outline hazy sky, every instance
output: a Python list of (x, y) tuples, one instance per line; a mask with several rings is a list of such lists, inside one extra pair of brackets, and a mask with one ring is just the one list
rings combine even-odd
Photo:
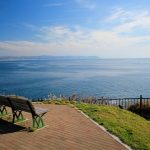
[(59, 56), (63, 55), (76, 56), (80, 55), (81, 56), (99, 56), (103, 58), (143, 57), (150, 57), (150, 0), (0, 0), (0, 56), (11, 56), (54, 55)]

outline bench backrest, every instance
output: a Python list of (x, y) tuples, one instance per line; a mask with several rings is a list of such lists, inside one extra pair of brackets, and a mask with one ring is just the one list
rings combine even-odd
[(28, 99), (21, 97), (8, 97), (8, 99), (10, 103), (13, 110), (20, 110), (33, 113), (34, 112), (34, 108), (32, 104)]
[(9, 106), (10, 108), (10, 104), (6, 96), (4, 96), (0, 95), (0, 105), (1, 105)]

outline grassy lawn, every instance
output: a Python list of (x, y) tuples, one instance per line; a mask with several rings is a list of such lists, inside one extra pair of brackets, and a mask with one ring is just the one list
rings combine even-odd
[(138, 150), (150, 150), (150, 122), (139, 116), (130, 112), (116, 107), (110, 106), (102, 106), (91, 104), (76, 103), (75, 106), (79, 109), (81, 110), (101, 125), (102, 125), (110, 132), (114, 134), (120, 138), (123, 142), (131, 146), (133, 149)]

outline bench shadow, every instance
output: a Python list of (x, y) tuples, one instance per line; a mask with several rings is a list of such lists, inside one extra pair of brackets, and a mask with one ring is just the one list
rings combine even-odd
[(26, 128), (12, 123), (4, 120), (0, 118), (0, 134), (6, 134), (13, 133), (19, 131), (26, 130)]

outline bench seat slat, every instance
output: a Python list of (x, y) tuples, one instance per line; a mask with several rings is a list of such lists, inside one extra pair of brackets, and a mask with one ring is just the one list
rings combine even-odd
[(48, 112), (48, 109), (36, 107), (34, 107), (35, 109), (35, 113), (38, 115), (44, 114), (44, 113)]

